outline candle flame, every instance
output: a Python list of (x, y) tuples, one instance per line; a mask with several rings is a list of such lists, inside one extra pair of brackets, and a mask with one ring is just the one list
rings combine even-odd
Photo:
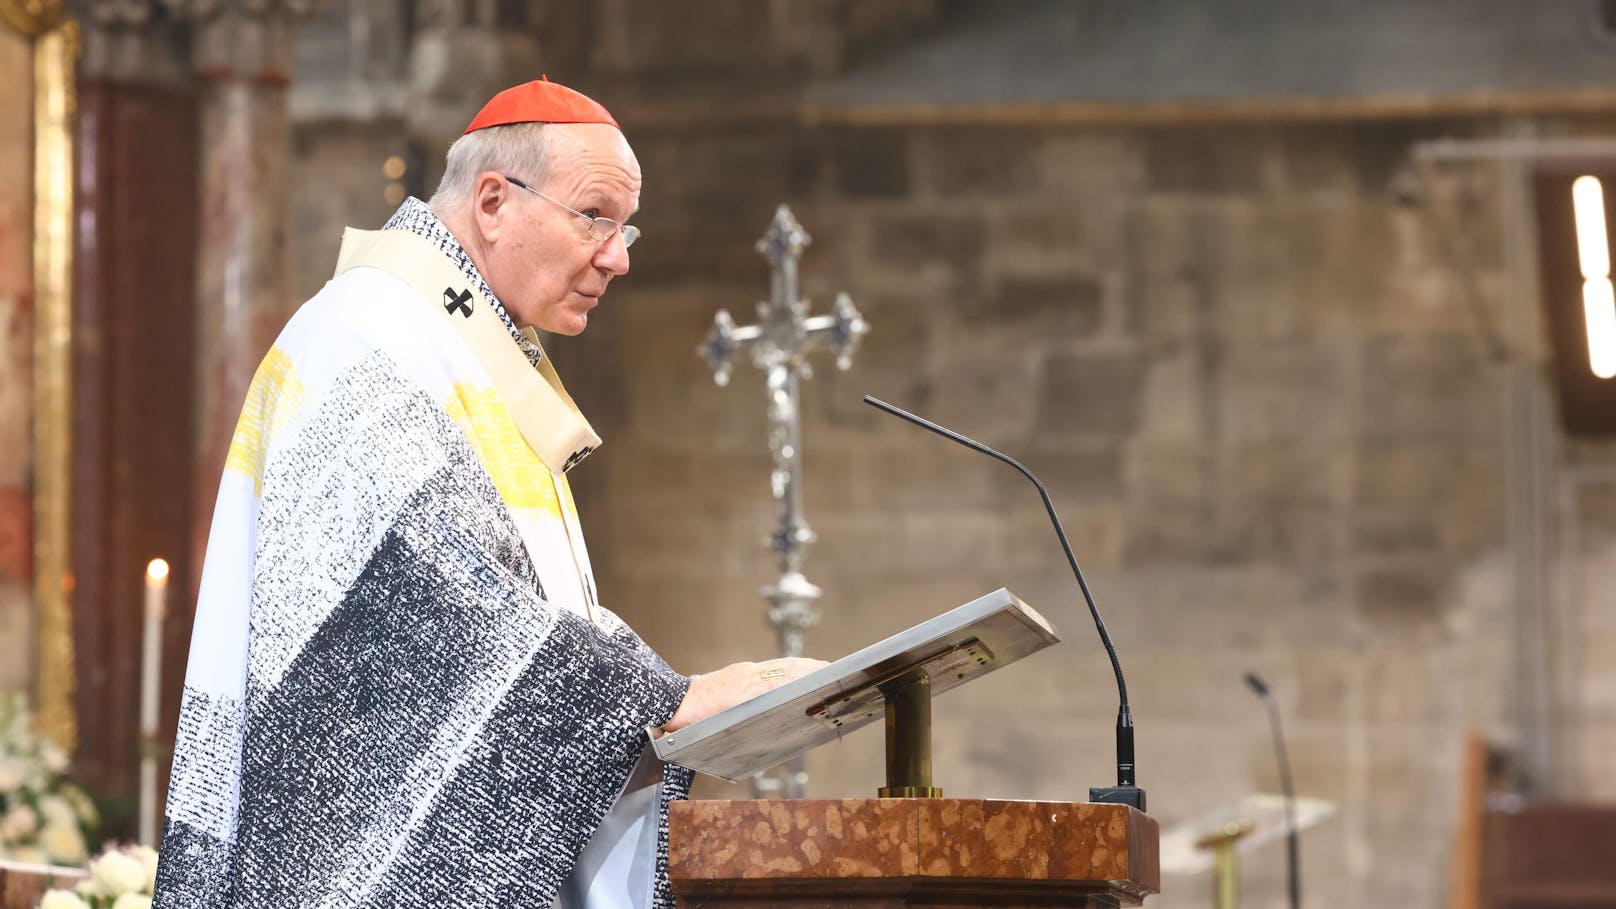
[(148, 565), (146, 574), (149, 581), (158, 582), (165, 580), (169, 573), (169, 564), (164, 560), (160, 558), (151, 560)]

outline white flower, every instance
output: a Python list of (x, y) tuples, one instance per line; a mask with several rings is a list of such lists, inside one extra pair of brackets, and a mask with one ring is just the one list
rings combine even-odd
[(22, 784), (26, 771), (26, 767), (20, 759), (7, 757), (0, 760), (0, 794), (6, 794), (16, 791)]
[(63, 783), (56, 790), (58, 794), (73, 806), (81, 822), (91, 825), (99, 823), (99, 817), (93, 801), (83, 789), (76, 785), (69, 783)]
[(113, 904), (112, 909), (151, 909), (153, 899), (149, 896), (131, 893), (127, 893), (118, 897)]
[(109, 851), (91, 863), (90, 870), (92, 877), (107, 895), (121, 895), (126, 893), (137, 892), (144, 886), (146, 879), (145, 869), (140, 860), (121, 851)]
[(53, 742), (45, 740), (40, 748), (40, 759), (46, 770), (53, 774), (60, 774), (66, 770), (69, 765), (69, 756)]
[(38, 909), (90, 909), (89, 905), (80, 897), (71, 891), (63, 890), (51, 890), (46, 893), (40, 903)]
[(39, 819), (37, 813), (27, 805), (16, 804), (0, 820), (0, 839), (16, 842), (37, 830)]
[(77, 894), (87, 899), (104, 895), (99, 887), (93, 879), (84, 879), (74, 886), (74, 890)]
[(77, 823), (70, 820), (66, 823), (47, 823), (39, 837), (39, 844), (49, 855), (54, 862), (69, 865), (81, 865), (87, 857), (87, 847)]
[(77, 814), (71, 804), (64, 798), (59, 795), (44, 795), (38, 801), (38, 811), (46, 824), (59, 824), (76, 826), (79, 821)]
[(0, 854), (17, 862), (33, 864), (46, 864), (48, 860), (47, 856), (35, 846), (29, 845), (27, 846), (17, 846), (5, 851), (0, 851)]
[(155, 881), (158, 867), (159, 855), (157, 850), (144, 845), (137, 845), (127, 851), (140, 861), (146, 873), (146, 884), (143, 892), (150, 893), (155, 893)]
[(28, 791), (39, 792), (47, 788), (48, 779), (43, 767), (36, 762), (29, 761), (22, 764), (24, 770), (21, 788)]

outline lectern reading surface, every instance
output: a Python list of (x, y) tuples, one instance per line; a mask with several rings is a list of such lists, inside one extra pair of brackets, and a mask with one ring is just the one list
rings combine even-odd
[[(1196, 844), (1215, 838), (1222, 830), (1237, 829), (1239, 849), (1243, 851), (1254, 849), (1284, 836), (1288, 830), (1285, 797), (1276, 794), (1256, 793), (1180, 825), (1160, 839), (1160, 857), (1162, 870), (1170, 874), (1195, 874), (1214, 868), (1215, 856), (1213, 849)], [(1295, 824), (1298, 832), (1311, 828), (1333, 817), (1336, 813), (1335, 804), (1319, 798), (1299, 797), (1295, 800)]]
[(1000, 589), (834, 662), (810, 674), (680, 730), (654, 738), (658, 758), (734, 782), (778, 764), (884, 716), (887, 701), (883, 688), (920, 668), (928, 678), (932, 696), (1060, 641), (1057, 632), (1044, 618), (1004, 588)]

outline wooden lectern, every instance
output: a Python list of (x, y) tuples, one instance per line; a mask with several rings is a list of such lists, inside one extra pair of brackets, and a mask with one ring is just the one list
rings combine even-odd
[(1159, 892), (1158, 831), (1156, 820), (1126, 805), (965, 799), (875, 799), (698, 801), (670, 805), (669, 872), (681, 907), (852, 907), (1110, 907), (1139, 905), (1145, 896)]
[(1160, 889), (1158, 822), (1129, 805), (944, 798), (931, 779), (930, 723), (931, 697), (1059, 641), (1054, 629), (1027, 605), (1002, 588), (736, 707), (654, 740), (660, 758), (734, 781), (885, 717), (887, 781), (880, 798), (678, 802), (669, 807), (669, 872), (680, 906), (764, 907), (1035, 906), (1103, 907), (1134, 906)]

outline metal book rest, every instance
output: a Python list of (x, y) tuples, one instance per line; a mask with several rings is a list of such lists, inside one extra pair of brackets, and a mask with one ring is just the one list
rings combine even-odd
[(877, 719), (885, 717), (887, 785), (879, 790), (882, 797), (941, 797), (941, 790), (932, 786), (930, 742), (931, 698), (1060, 641), (1057, 631), (1043, 617), (1003, 587), (838, 660), (821, 669), (680, 730), (652, 739), (658, 758), (734, 782), (791, 759)]

